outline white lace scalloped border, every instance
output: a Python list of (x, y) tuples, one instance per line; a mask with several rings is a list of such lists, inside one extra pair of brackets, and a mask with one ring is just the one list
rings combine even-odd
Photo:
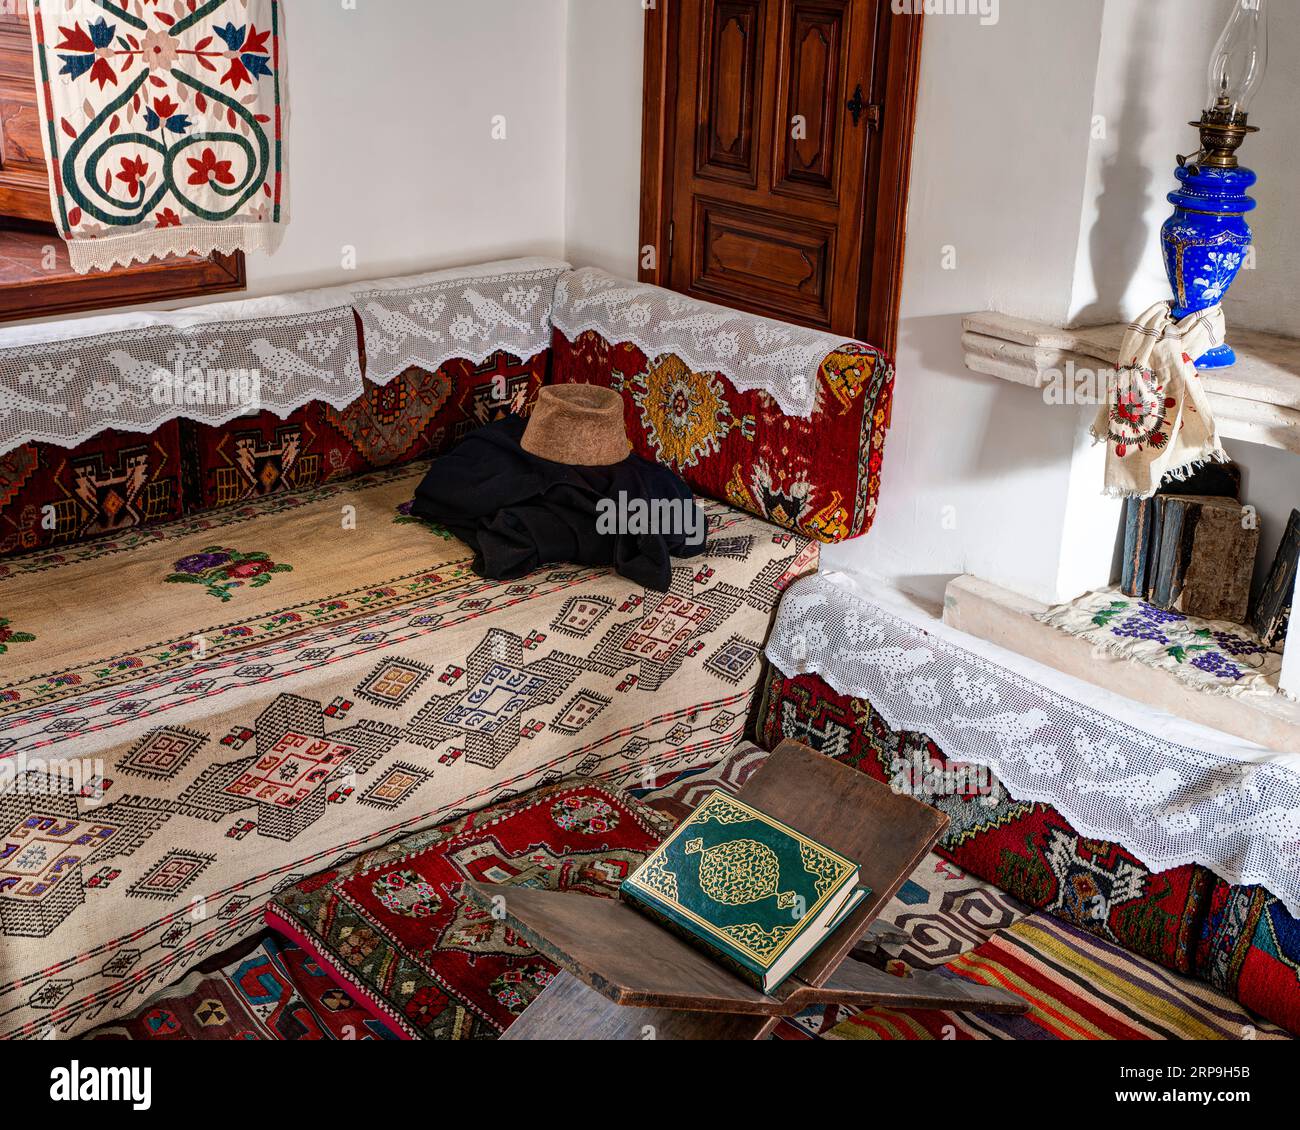
[[(184, 419), (207, 426), (220, 427), (251, 416), (249, 407), (236, 405), (224, 410), (202, 411), (193, 406), (169, 407), (155, 423), (143, 425), (130, 419), (109, 418), (97, 423), (93, 431), (70, 437), (41, 432), (36, 429), (22, 429), (11, 442), (7, 437), (0, 451), (0, 455), (29, 443), (42, 443), (70, 450), (107, 431), (115, 430), (134, 434), (149, 435), (172, 421)], [(256, 412), (269, 412), (282, 421), (310, 403), (323, 403), (338, 411), (344, 410), (365, 391), (359, 378), (355, 385), (337, 394), (317, 393), (292, 398), (282, 403), (262, 399), (258, 401)]]
[(107, 271), (119, 266), (128, 267), (133, 263), (144, 264), (171, 256), (209, 255), (214, 253), (233, 254), (238, 251), (274, 254), (283, 240), (285, 223), (262, 222), (238, 224), (195, 223), (165, 228), (150, 228), (113, 236), (93, 238), (74, 238), (65, 243), (73, 270), (81, 275), (94, 270)]
[[(1155, 874), (1189, 864), (1201, 865), (1229, 884), (1262, 886), (1279, 899), (1292, 917), (1300, 918), (1300, 869), (1288, 859), (1260, 860), (1261, 840), (1252, 834), (1247, 851), (1233, 851), (1226, 842), (1222, 854), (1195, 847), (1153, 842), (1159, 826), (1153, 818), (1144, 821), (1129, 804), (1114, 804), (1115, 817), (1097, 819), (1071, 798), (1068, 785), (1053, 788), (1031, 782), (1012, 760), (977, 749), (952, 723), (926, 714), (899, 693), (890, 693), (883, 678), (875, 685), (868, 685), (865, 672), (851, 674), (839, 656), (797, 658), (782, 650), (780, 636), (786, 603), (817, 587), (828, 600), (841, 599), (854, 606), (850, 615), (880, 621), (900, 637), (912, 637), (920, 647), (942, 651), (949, 667), (966, 664), (1106, 733), (1153, 752), (1181, 752), (1183, 764), (1199, 764), (1207, 771), (1222, 766), (1226, 779), (1244, 781), (1239, 791), (1259, 794), (1274, 785), (1274, 810), (1289, 796), (1285, 811), (1300, 812), (1300, 774), (1290, 767), (1266, 761), (1252, 764), (1244, 778), (1241, 764), (1224, 757), (1213, 767), (1214, 754), (1162, 741), (1033, 682), (933, 634), (888, 611), (814, 577), (795, 583), (784, 598), (764, 654), (786, 678), (814, 674), (840, 695), (867, 700), (892, 729), (926, 734), (953, 761), (981, 765), (992, 771), (1012, 799), (1024, 803), (1046, 803), (1057, 809), (1082, 836), (1119, 843)], [(802, 633), (809, 609), (800, 609), (797, 622)], [(1077, 776), (1089, 773), (1086, 764), (1070, 765)], [(1221, 791), (1224, 796), (1238, 789), (1226, 784)], [(1129, 821), (1119, 818), (1120, 811), (1129, 814)]]
[(690, 371), (697, 373), (715, 373), (739, 392), (759, 392), (768, 395), (786, 416), (809, 421), (817, 412), (817, 381), (808, 381), (809, 395), (796, 400), (790, 389), (775, 386), (760, 376), (746, 376), (743, 365), (720, 368), (718, 360), (695, 352), (681, 342), (668, 347), (607, 323), (597, 317), (561, 322), (556, 321), (555, 326), (572, 344), (584, 333), (595, 332), (610, 344), (634, 346), (652, 362), (662, 356), (672, 355), (682, 361)]
[(331, 326), (339, 332), (338, 357), (330, 357), (332, 380), (283, 376), (284, 391), (277, 393), (261, 382), (256, 403), (200, 404), (177, 403), (173, 400), (150, 404), (133, 401), (134, 415), (125, 415), (112, 408), (101, 408), (92, 420), (56, 432), (31, 423), (48, 407), (62, 407), (65, 418), (76, 420), (79, 410), (69, 403), (42, 405), (34, 401), (16, 404), (17, 390), (0, 387), (0, 419), (6, 428), (0, 455), (30, 443), (44, 443), (70, 450), (110, 430), (146, 435), (173, 420), (182, 419), (217, 428), (259, 412), (269, 412), (282, 420), (308, 404), (322, 402), (341, 412), (364, 393), (355, 318), (351, 305), (300, 311), (262, 318), (215, 321), (191, 327), (163, 324), (140, 326), (67, 339), (59, 339), (0, 348), (0, 361), (33, 361), (52, 356), (65, 358), (78, 350), (120, 348), (156, 342), (190, 346), (232, 335), (249, 335), (260, 330), (270, 338), (280, 332), (312, 326)]
[(368, 354), (365, 379), (378, 386), (385, 386), (413, 367), (433, 374), (450, 361), (462, 360), (478, 367), (500, 353), (523, 363), (528, 363), (551, 347), (520, 348), (517, 343), (493, 344), (480, 350), (453, 348), (434, 353), (411, 351), (401, 357), (399, 361), (387, 364), (381, 369), (370, 369), (371, 359)]
[(770, 397), (787, 416), (808, 420), (816, 413), (820, 394), (820, 371), (826, 359), (837, 351), (872, 348), (864, 343), (818, 329), (786, 323), (705, 301), (645, 283), (619, 279), (599, 268), (585, 267), (565, 274), (557, 287), (551, 323), (572, 342), (584, 333), (595, 332), (611, 344), (633, 344), (650, 360), (672, 354), (694, 372), (718, 374), (739, 392), (761, 392)]
[(551, 349), (553, 330), (551, 319), (556, 285), (569, 269), (564, 262), (539, 259), (517, 261), (508, 270), (439, 272), (406, 280), (387, 280), (384, 285), (354, 288), (353, 303), (365, 336), (366, 378), (383, 386), (414, 366), (434, 373), (450, 360), (466, 360), (478, 366), (502, 351), (524, 363)]

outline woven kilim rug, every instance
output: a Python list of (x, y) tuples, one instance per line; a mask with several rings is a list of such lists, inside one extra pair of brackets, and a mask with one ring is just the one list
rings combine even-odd
[(947, 964), (942, 973), (1013, 991), (1031, 1002), (1031, 1012), (1019, 1017), (876, 1009), (854, 1013), (826, 1034), (832, 1039), (903, 1040), (1192, 1040), (1291, 1039), (1284, 1031), (1259, 1019), (1217, 990), (1121, 949), (1049, 915), (1034, 913)]
[(397, 1039), (396, 1034), (355, 1003), (302, 949), (266, 931), (260, 936), (205, 962), (183, 980), (128, 1017), (92, 1032), (87, 1039), (147, 1041), (167, 1040), (246, 1041), (349, 1040)]
[(551, 980), (556, 970), (501, 921), (461, 896), (464, 881), (582, 892), (599, 897), (614, 897), (620, 884), (673, 827), (672, 821), (632, 798), (591, 784), (568, 782), (540, 790), (361, 856), (350, 864), (307, 880), (277, 896), (268, 908), (267, 921), (276, 930), (299, 943), (349, 991), (408, 1038), (451, 1039), (493, 1038), (513, 1021)]
[[(391, 1029), (433, 1039), (493, 1038), (548, 984), (553, 968), (500, 925), (460, 901), (457, 890), (466, 877), (610, 895), (628, 869), (674, 823), (678, 806), (694, 804), (713, 787), (735, 792), (767, 756), (746, 742), (716, 767), (674, 774), (629, 796), (584, 783), (561, 783), (366, 854), (349, 865), (302, 883), (276, 900), (277, 928), (300, 939), (308, 952), (282, 939), (251, 954), (218, 959), (123, 1023), (102, 1031), (102, 1038), (389, 1038)], [(786, 1039), (1190, 1039), (1287, 1038), (1218, 992), (1028, 907), (932, 853), (887, 906), (880, 921), (898, 934), (874, 943), (875, 963), (893, 969), (933, 967), (1021, 992), (1035, 1007), (1026, 1017), (1014, 1018), (820, 1007), (782, 1024), (774, 1035)], [(262, 1016), (271, 1005), (273, 1020), (214, 1023), (213, 1015)], [(352, 998), (389, 1022), (357, 1021)], [(257, 998), (259, 961), (271, 991)]]

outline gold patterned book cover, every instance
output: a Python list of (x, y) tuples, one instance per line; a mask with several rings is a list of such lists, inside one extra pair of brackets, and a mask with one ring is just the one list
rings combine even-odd
[(715, 790), (621, 886), (623, 900), (708, 952), (766, 993), (775, 990), (869, 892), (858, 886), (859, 866), (827, 847), (725, 793)]

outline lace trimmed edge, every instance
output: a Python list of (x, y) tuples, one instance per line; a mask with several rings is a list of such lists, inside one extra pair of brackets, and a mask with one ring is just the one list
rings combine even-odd
[(88, 239), (73, 238), (65, 243), (73, 270), (80, 274), (95, 270), (107, 271), (119, 266), (128, 267), (133, 263), (143, 264), (170, 256), (209, 255), (213, 253), (232, 254), (237, 251), (260, 252), (270, 255), (278, 249), (283, 238), (285, 222), (234, 225), (194, 224), (132, 232), (116, 236)]
[[(1076, 812), (1053, 791), (1009, 783), (1000, 760), (975, 753), (952, 755), (954, 760), (983, 765), (996, 773), (1008, 796), (1020, 803), (1042, 803), (1050, 805), (1067, 818), (1075, 830), (1091, 838), (1118, 843), (1155, 874), (1191, 864), (1204, 867), (1230, 885), (1260, 885), (1280, 900), (1292, 917), (1300, 919), (1300, 894), (1289, 896), (1276, 890), (1276, 877), (1253, 868), (1233, 869), (1195, 852), (1177, 852), (1158, 856), (1131, 843), (1114, 828), (1095, 823)], [(821, 679), (841, 696), (866, 699), (892, 729), (923, 733), (942, 748), (946, 737), (929, 733), (888, 707), (880, 705), (859, 689), (843, 685), (831, 672), (822, 670), (820, 664), (788, 665), (770, 649), (764, 649), (768, 659), (788, 678), (810, 674)]]

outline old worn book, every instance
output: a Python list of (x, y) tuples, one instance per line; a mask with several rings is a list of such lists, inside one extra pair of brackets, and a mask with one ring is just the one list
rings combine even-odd
[(1158, 565), (1159, 525), (1158, 520), (1158, 497), (1170, 495), (1190, 495), (1220, 497), (1239, 501), (1242, 475), (1239, 465), (1232, 463), (1209, 462), (1180, 480), (1168, 479), (1163, 483), (1157, 495), (1146, 499), (1132, 498), (1126, 499), (1122, 519), (1123, 536), (1121, 590), (1126, 595), (1144, 600), (1148, 598), (1151, 578)]
[(1149, 578), (1149, 602), (1158, 608), (1204, 618), (1245, 623), (1260, 533), (1238, 501), (1220, 497), (1158, 495), (1156, 501), (1158, 541), (1153, 541)]
[(1123, 517), (1123, 544), (1121, 590), (1127, 596), (1145, 599), (1147, 595), (1148, 579), (1151, 557), (1151, 537), (1154, 526), (1154, 513), (1156, 506), (1156, 497), (1142, 499), (1129, 497), (1125, 502)]
[(1257, 599), (1252, 618), (1252, 626), (1265, 645), (1271, 648), (1280, 646), (1286, 639), (1300, 564), (1300, 510), (1293, 510), (1269, 574)]
[(824, 940), (869, 891), (859, 886), (859, 866), (835, 851), (725, 793), (715, 790), (653, 854), (621, 885), (620, 894), (627, 903), (705, 951), (764, 992), (773, 992)]

